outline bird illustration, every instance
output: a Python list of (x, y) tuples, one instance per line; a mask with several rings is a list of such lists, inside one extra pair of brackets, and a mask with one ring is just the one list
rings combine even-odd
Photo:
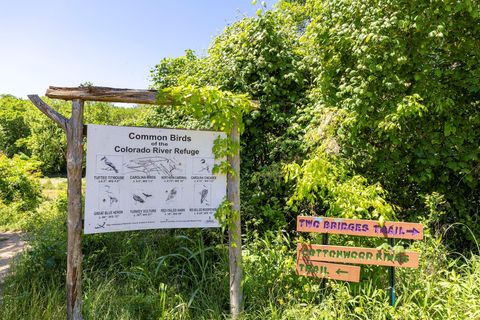
[(94, 227), (96, 228), (94, 229), (105, 228), (105, 226), (106, 222), (103, 222), (103, 224), (96, 224), (98, 225)]
[(107, 166), (112, 170), (116, 172), (114, 173), (118, 173), (119, 172), (118, 170), (112, 162), (108, 160), (109, 159), (105, 157), (107, 156), (103, 156), (101, 159), (105, 164)]
[(168, 192), (168, 196), (167, 197), (166, 202), (173, 200), (176, 196), (177, 192), (176, 188), (172, 188), (169, 192), (167, 191)]
[(200, 201), (202, 205), (204, 202), (208, 204), (207, 198), (208, 192), (208, 188), (207, 190), (206, 186), (202, 186), (205, 188), (201, 190), (200, 195), (201, 196)]
[(117, 203), (118, 201), (119, 200), (115, 197), (108, 195), (108, 196), (110, 200), (110, 207), (113, 203)]
[(204, 172), (205, 170), (208, 174), (210, 171), (210, 167), (208, 163), (207, 164), (205, 159), (201, 159), (201, 168), (199, 172)]
[(133, 194), (133, 198), (135, 202), (136, 203), (140, 202), (141, 203), (145, 203), (145, 200), (139, 196), (135, 194)]

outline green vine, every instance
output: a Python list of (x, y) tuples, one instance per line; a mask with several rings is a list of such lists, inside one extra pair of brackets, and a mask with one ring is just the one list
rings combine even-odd
[[(218, 137), (214, 142), (212, 150), (216, 160), (222, 160), (213, 167), (213, 173), (218, 173), (234, 175), (236, 174), (230, 164), (228, 158), (236, 154), (240, 147), (239, 144), (231, 139), (230, 134), (236, 125), (239, 133), (243, 133), (244, 127), (241, 116), (254, 110), (257, 106), (244, 94), (235, 94), (231, 92), (221, 90), (213, 86), (199, 87), (191, 85), (165, 88), (158, 91), (157, 99), (158, 105), (169, 104), (175, 109), (191, 115), (198, 120), (207, 122), (211, 125), (210, 129), (226, 133), (226, 137)], [(238, 213), (232, 210), (232, 205), (226, 198), (216, 211), (215, 216), (224, 230), (227, 226), (230, 230), (234, 227), (233, 221)]]
[(232, 129), (234, 123), (237, 122), (240, 132), (243, 132), (242, 115), (250, 112), (257, 107), (246, 94), (235, 94), (231, 92), (221, 90), (213, 86), (199, 87), (191, 85), (160, 89), (157, 98), (158, 104), (163, 104), (168, 103), (178, 110), (182, 110), (200, 120), (209, 120), (212, 129), (224, 132), (229, 134)]

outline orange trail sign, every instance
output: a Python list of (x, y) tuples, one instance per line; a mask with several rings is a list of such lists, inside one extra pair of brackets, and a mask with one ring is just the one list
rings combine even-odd
[(379, 265), (395, 267), (402, 267), (417, 268), (419, 263), (419, 253), (410, 251), (396, 253), (393, 251), (387, 251), (382, 249), (340, 246), (320, 245), (297, 244), (297, 255), (298, 259), (302, 258), (306, 260), (317, 261), (335, 262), (372, 265)]
[(322, 262), (313, 261), (299, 257), (297, 260), (296, 271), (298, 275), (310, 276), (312, 277), (323, 278), (346, 281), (353, 282), (360, 282), (360, 267), (356, 266), (337, 264)]
[(423, 239), (423, 225), (419, 223), (399, 222), (387, 222), (382, 226), (379, 225), (378, 221), (374, 220), (344, 219), (338, 218), (317, 217), (297, 216), (297, 231), (306, 232), (328, 233), (333, 234), (340, 234), (360, 236), (407, 239), (419, 240)]

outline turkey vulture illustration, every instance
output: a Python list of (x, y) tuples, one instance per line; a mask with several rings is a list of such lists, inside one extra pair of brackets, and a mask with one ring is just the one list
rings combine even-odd
[(136, 204), (137, 203), (145, 203), (145, 200), (139, 196), (135, 194), (133, 194), (133, 198)]

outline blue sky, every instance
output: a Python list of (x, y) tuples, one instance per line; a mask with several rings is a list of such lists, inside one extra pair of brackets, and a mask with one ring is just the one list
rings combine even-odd
[[(260, 5), (252, 5), (250, 0), (138, 0), (134, 1), (118, 0), (0, 0), (0, 94), (7, 93), (20, 97), (33, 93), (43, 95), (49, 85), (62, 86), (76, 86), (87, 81), (99, 86), (134, 88), (148, 88), (150, 69), (164, 57), (174, 57), (183, 55), (185, 49), (192, 49), (204, 56), (212, 39), (222, 31), (228, 24), (247, 16), (253, 16)], [(266, 1), (270, 5), (274, 1)]]

